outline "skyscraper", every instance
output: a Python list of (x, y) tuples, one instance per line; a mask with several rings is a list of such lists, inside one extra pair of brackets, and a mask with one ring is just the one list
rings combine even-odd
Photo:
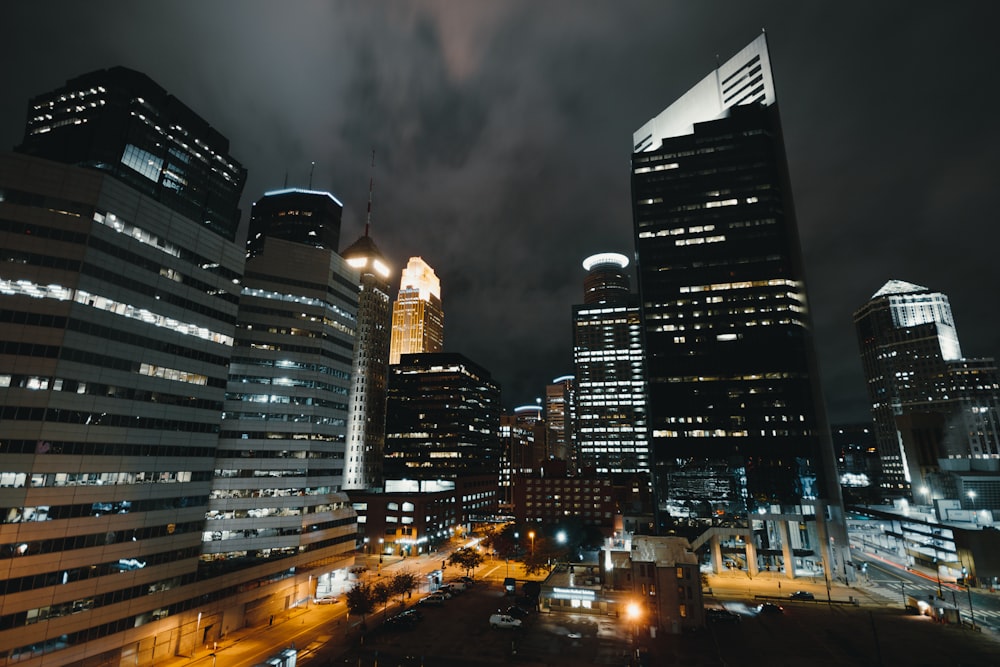
[(546, 386), (545, 411), (545, 420), (548, 430), (548, 457), (566, 461), (570, 470), (575, 471), (575, 437), (574, 433), (576, 417), (575, 376), (559, 376)]
[(389, 268), (380, 251), (367, 233), (341, 253), (348, 264), (360, 272), (357, 324), (349, 408), (347, 447), (344, 488), (351, 490), (381, 488), (385, 440), (386, 399), (390, 336), (391, 330)]
[(433, 269), (420, 257), (411, 257), (402, 273), (399, 294), (392, 311), (392, 327), (390, 347), (390, 364), (399, 364), (401, 355), (426, 352), (434, 353), (443, 351), (444, 332), (443, 327), (444, 315), (442, 310), (440, 282)]
[(78, 76), (56, 90), (39, 95), (30, 101), (26, 130), (18, 152), (108, 173), (143, 194), (211, 230), (228, 241), (234, 241), (240, 221), (239, 201), (246, 178), (246, 170), (228, 154), (228, 140), (195, 113), (144, 74), (122, 67), (115, 67)]
[(460, 476), (485, 475), (498, 480), (500, 454), (498, 437), (500, 410), (500, 389), (487, 370), (460, 354), (450, 353), (404, 354), (399, 364), (391, 366), (388, 386), (385, 475), (397, 479), (446, 479)]
[(644, 375), (642, 337), (638, 299), (631, 291), (627, 272), (628, 258), (618, 253), (601, 253), (587, 258), (582, 265), (588, 272), (584, 280), (584, 304), (573, 306), (576, 424), (575, 429), (575, 462), (579, 469), (604, 474), (629, 474), (650, 471), (646, 390)]
[[(926, 485), (939, 486), (931, 480), (941, 469), (940, 460), (948, 460), (953, 468), (957, 461), (1000, 459), (1000, 384), (994, 359), (967, 359), (963, 356), (948, 297), (925, 287), (898, 280), (890, 280), (853, 314), (870, 398), (882, 471), (882, 492), (891, 496), (910, 496), (914, 487)], [(936, 489), (935, 497), (942, 496), (941, 489)]]
[(329, 192), (292, 188), (285, 188), (267, 193), (253, 205), (247, 238), (247, 258), (260, 254), (267, 239), (281, 239), (309, 246), (336, 251), (339, 247), (340, 230), (343, 204)]
[[(685, 524), (698, 531), (713, 525), (747, 539), (750, 574), (763, 558), (769, 565), (779, 558), (787, 576), (793, 576), (793, 562), (822, 563), (830, 576), (843, 570), (847, 548), (832, 445), (819, 386), (796, 223), (766, 40), (763, 34), (634, 133), (632, 167), (633, 213), (648, 374), (655, 491), (660, 529)], [(829, 558), (825, 548), (832, 543), (836, 557)]]
[[(322, 594), (330, 591), (336, 571), (352, 566), (356, 520), (348, 498), (343, 492), (346, 425), (358, 302), (358, 274), (326, 242), (339, 236), (341, 205), (330, 193), (314, 191), (271, 191), (255, 203), (250, 227), (256, 231), (240, 297), (237, 327), (217, 457), (216, 476), (209, 502), (202, 557), (205, 573), (216, 574), (251, 568), (243, 576), (256, 584), (291, 570)], [(325, 229), (326, 239), (301, 233), (299, 225)], [(304, 211), (316, 214), (292, 223)]]
[(85, 75), (32, 101), (21, 154), (0, 155), (0, 245), (9, 259), (0, 265), (0, 310), (5, 343), (0, 360), (0, 419), (4, 464), (0, 493), (4, 506), (0, 527), (3, 609), (0, 619), (0, 656), (13, 661), (44, 653), (45, 664), (60, 665), (88, 659), (94, 664), (146, 664), (175, 651), (188, 652), (195, 641), (195, 609), (207, 591), (197, 583), (203, 530), (216, 466), (216, 450), (234, 337), (244, 253), (235, 236), (244, 170), (228, 153), (228, 141), (145, 76), (118, 68)]

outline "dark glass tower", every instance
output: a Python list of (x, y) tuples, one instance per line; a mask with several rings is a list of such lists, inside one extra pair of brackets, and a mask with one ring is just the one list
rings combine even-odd
[(632, 166), (633, 211), (648, 372), (654, 476), (660, 530), (685, 525), (696, 533), (712, 525), (731, 528), (734, 535), (750, 537), (746, 562), (751, 569), (780, 557), (790, 577), (794, 549), (796, 566), (823, 563), (830, 575), (845, 562), (826, 557), (824, 545), (846, 546), (832, 445), (820, 393), (794, 210), (766, 42), (764, 34), (635, 133)]
[(460, 354), (452, 353), (403, 354), (399, 364), (391, 366), (388, 387), (385, 473), (387, 478), (430, 479), (446, 479), (460, 476), (487, 475), (498, 481), (500, 449), (498, 437), (500, 414), (500, 390), (488, 371)]
[(338, 199), (328, 192), (289, 188), (268, 192), (253, 205), (247, 242), (247, 256), (252, 257), (261, 252), (266, 239), (280, 239), (300, 244), (334, 251), (338, 250), (343, 206)]
[(246, 178), (246, 170), (229, 155), (229, 142), (203, 119), (144, 74), (122, 67), (115, 67), (78, 76), (54, 91), (41, 94), (30, 101), (24, 139), (17, 152), (110, 173), (136, 190), (231, 241), (235, 240), (240, 221), (239, 200)]

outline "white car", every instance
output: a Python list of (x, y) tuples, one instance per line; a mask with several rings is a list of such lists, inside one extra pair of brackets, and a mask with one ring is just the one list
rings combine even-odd
[(313, 603), (317, 605), (334, 604), (338, 602), (338, 598), (334, 597), (318, 597), (313, 599)]
[(490, 616), (489, 621), (491, 628), (511, 628), (513, 629), (520, 628), (522, 621), (506, 614), (494, 614)]

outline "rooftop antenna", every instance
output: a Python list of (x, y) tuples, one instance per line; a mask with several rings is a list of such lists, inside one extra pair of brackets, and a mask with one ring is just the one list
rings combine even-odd
[(309, 179), (309, 189), (312, 190), (313, 174), (315, 164), (314, 160), (311, 164), (310, 174)]
[(369, 190), (369, 196), (364, 236), (369, 237), (370, 226), (372, 213), (373, 189), (374, 179), (375, 157), (375, 151), (373, 147), (371, 158), (371, 168)]

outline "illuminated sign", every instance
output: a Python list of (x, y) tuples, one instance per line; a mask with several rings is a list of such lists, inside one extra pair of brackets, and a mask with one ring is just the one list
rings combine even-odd
[(596, 592), (593, 590), (585, 589), (567, 588), (555, 587), (553, 590), (553, 599), (596, 600)]

